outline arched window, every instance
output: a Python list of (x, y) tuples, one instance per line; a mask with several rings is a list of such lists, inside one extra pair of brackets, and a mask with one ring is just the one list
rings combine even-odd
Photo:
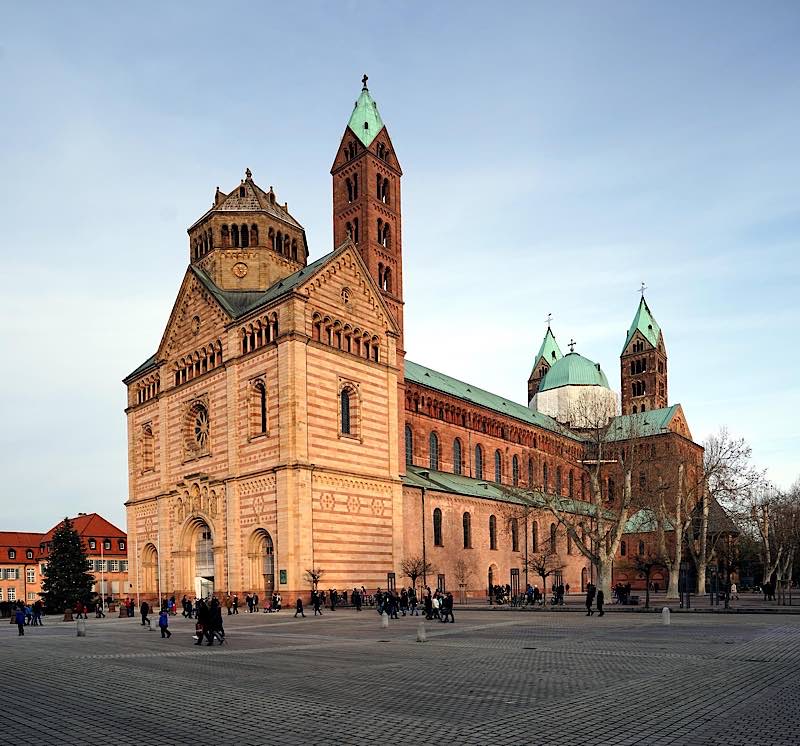
[(432, 432), (429, 439), (429, 466), (431, 470), (439, 471), (439, 440), (437, 435)]
[(528, 463), (528, 470), (527, 485), (529, 489), (533, 489), (534, 483), (534, 463), (533, 458), (529, 458)]
[(511, 537), (512, 543), (512, 551), (519, 552), (519, 541), (518, 522), (518, 518), (512, 518), (510, 522)]
[(490, 549), (495, 550), (497, 549), (496, 517), (494, 515), (490, 515), (489, 520), (489, 529)]
[(581, 495), (581, 499), (585, 499), (586, 497), (586, 479), (585, 474), (581, 474), (581, 484), (580, 489)]
[(567, 554), (569, 555), (573, 554), (573, 547), (572, 538), (568, 531), (567, 534)]
[(502, 458), (499, 450), (496, 450), (494, 456), (494, 481), (499, 484), (502, 480)]
[(267, 395), (265, 383), (259, 380), (254, 383), (252, 391), (252, 408), (251, 435), (255, 436), (267, 433)]
[(556, 543), (557, 535), (556, 523), (551, 523), (550, 530), (550, 551), (555, 554), (557, 551), (557, 541)]
[(405, 425), (405, 461), (406, 465), (413, 465), (413, 434), (410, 425)]
[(626, 541), (622, 540), (620, 544), (620, 555), (624, 557), (627, 553), (627, 546)]
[(610, 502), (615, 499), (615, 484), (613, 478), (609, 477), (607, 481), (607, 500)]
[(543, 491), (547, 493), (549, 486), (549, 480), (548, 467), (546, 463), (542, 466), (542, 475)]
[(568, 494), (570, 498), (574, 498), (574, 474), (571, 469), (568, 474)]
[(235, 224), (231, 226), (231, 230), (232, 244), (235, 247), (239, 247), (240, 245), (239, 227)]
[(357, 199), (359, 195), (359, 191), (358, 174), (354, 172), (353, 176), (352, 187), (353, 195), (353, 199)]
[(249, 233), (247, 225), (242, 225), (240, 231), (240, 238), (242, 247), (249, 247)]
[(462, 473), (462, 445), (460, 439), (456, 438), (453, 444), (453, 470), (454, 474), (461, 475)]
[(476, 445), (475, 450), (475, 479), (483, 479), (483, 454), (482, 449), (480, 445)]
[(512, 459), (512, 482), (514, 486), (518, 486), (519, 482), (519, 460), (517, 455), (514, 455)]
[(298, 245), (296, 239), (292, 239), (291, 244), (291, 258), (294, 260), (298, 260)]
[(436, 507), (433, 512), (433, 521), (434, 543), (435, 546), (443, 546), (442, 535), (442, 510)]
[(342, 391), (339, 395), (339, 405), (341, 417), (341, 431), (342, 435), (352, 435), (352, 423), (350, 415), (351, 393), (349, 389), (342, 389)]
[(253, 224), (250, 228), (250, 241), (251, 245), (256, 246), (258, 245), (258, 229), (257, 225)]
[(230, 236), (229, 229), (228, 225), (223, 225), (221, 231), (221, 238), (223, 247), (230, 247)]
[(638, 552), (640, 556), (645, 554), (645, 544), (643, 541), (639, 541), (638, 548)]
[(351, 180), (348, 176), (345, 181), (346, 186), (348, 203), (350, 203), (354, 201), (353, 185)]
[(464, 512), (462, 517), (463, 533), (463, 545), (465, 549), (472, 548), (471, 529), (471, 514), (468, 512)]
[(531, 534), (531, 551), (535, 553), (539, 551), (538, 546), (539, 548), (538, 539), (539, 531), (538, 522), (534, 521), (532, 525)]
[(560, 496), (562, 492), (562, 470), (559, 465), (556, 470), (555, 489), (555, 493)]
[(143, 426), (142, 431), (142, 470), (146, 471), (154, 469), (154, 439), (152, 427), (149, 423)]

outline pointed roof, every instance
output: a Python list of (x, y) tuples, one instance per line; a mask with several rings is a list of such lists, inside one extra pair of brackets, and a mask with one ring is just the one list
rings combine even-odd
[(643, 295), (631, 325), (628, 331), (625, 343), (623, 347), (623, 353), (637, 330), (650, 342), (653, 347), (657, 347), (660, 334), (660, 328), (653, 316)]
[(383, 122), (377, 108), (377, 104), (371, 96), (366, 84), (367, 76), (364, 76), (361, 94), (355, 104), (347, 126), (352, 130), (365, 147), (369, 147), (384, 126)]
[(545, 358), (550, 366), (563, 357), (563, 355), (557, 343), (550, 327), (548, 326), (546, 333), (534, 361), (532, 374), (542, 358)]

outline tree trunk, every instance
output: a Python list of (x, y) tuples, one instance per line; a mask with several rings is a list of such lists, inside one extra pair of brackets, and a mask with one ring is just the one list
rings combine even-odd
[(679, 584), (680, 562), (676, 564), (674, 562), (669, 569), (669, 583), (666, 598), (669, 599), (679, 599)]
[(701, 524), (700, 529), (700, 549), (697, 560), (697, 592), (700, 596), (705, 593), (707, 559), (708, 517), (708, 495), (704, 494), (702, 500)]
[(610, 602), (611, 598), (611, 580), (613, 559), (613, 555), (609, 555), (604, 557), (601, 556), (596, 566), (597, 574), (597, 589), (603, 591), (604, 597), (606, 603)]

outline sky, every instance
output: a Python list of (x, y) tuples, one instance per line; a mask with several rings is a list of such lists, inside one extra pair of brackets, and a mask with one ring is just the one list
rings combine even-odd
[(670, 403), (681, 403), (696, 441), (723, 427), (752, 444), (753, 458), (779, 486), (788, 486), (800, 473), (799, 291), (800, 215), (800, 4), (795, 2), (433, 3), (413, 2), (207, 3), (16, 3), (0, 0), (0, 258), (4, 282), (0, 298), (0, 414), (0, 490), (3, 530), (46, 530), (64, 515), (96, 511), (124, 528), (128, 484), (124, 377), (156, 350), (188, 262), (187, 228), (210, 206), (216, 186), (230, 192), (249, 166), (258, 185), (273, 189), (307, 231), (311, 260), (332, 250), (330, 166), (365, 73), (401, 163), (406, 357), (522, 403), (548, 312), (563, 351), (572, 337), (578, 352), (600, 363), (618, 388), (619, 355), (645, 281), (647, 300), (666, 338)]

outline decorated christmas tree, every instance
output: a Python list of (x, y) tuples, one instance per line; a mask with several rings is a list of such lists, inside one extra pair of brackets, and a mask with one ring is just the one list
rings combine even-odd
[(48, 611), (57, 613), (73, 607), (79, 601), (86, 603), (91, 598), (94, 576), (87, 571), (87, 560), (80, 536), (66, 517), (53, 534), (50, 552), (43, 575), (41, 595)]

